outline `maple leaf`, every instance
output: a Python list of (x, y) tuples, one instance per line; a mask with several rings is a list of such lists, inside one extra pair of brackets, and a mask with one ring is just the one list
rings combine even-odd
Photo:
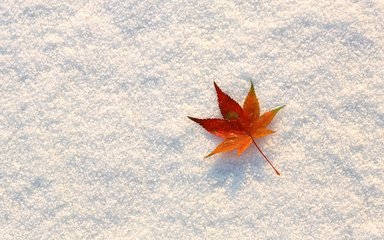
[(224, 139), (222, 143), (220, 144), (210, 153), (205, 157), (209, 157), (218, 153), (237, 150), (238, 157), (253, 143), (265, 159), (271, 166), (275, 170), (276, 174), (280, 175), (279, 171), (275, 168), (269, 159), (265, 155), (255, 141), (255, 139), (264, 137), (275, 132), (267, 128), (270, 123), (278, 111), (282, 109), (284, 106), (279, 107), (265, 113), (260, 116), (260, 108), (257, 96), (256, 96), (253, 84), (251, 81), (251, 86), (247, 96), (245, 99), (242, 107), (234, 100), (220, 89), (214, 81), (214, 86), (216, 90), (219, 106), (223, 119), (200, 119), (192, 117), (187, 117), (202, 126), (206, 130), (211, 133)]

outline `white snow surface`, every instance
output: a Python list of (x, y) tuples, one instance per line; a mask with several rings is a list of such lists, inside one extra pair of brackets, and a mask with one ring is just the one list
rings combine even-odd
[[(204, 0), (200, 1), (130, 0), (61, 1), (57, 0), (6, 0), (0, 2), (0, 236), (1, 240), (16, 239), (384, 239), (384, 146), (384, 1), (310, 1)], [(234, 152), (203, 159), (221, 140), (205, 131), (186, 117), (220, 117), (213, 81), (236, 100), (242, 102), (249, 89), (252, 78), (263, 111), (287, 104), (277, 115), (270, 127), (278, 132), (257, 142), (283, 175), (277, 176), (255, 148), (251, 146), (240, 158)]]

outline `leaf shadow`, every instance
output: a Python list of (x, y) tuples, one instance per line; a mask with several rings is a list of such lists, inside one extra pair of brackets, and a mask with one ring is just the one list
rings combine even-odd
[(242, 156), (238, 157), (233, 153), (226, 153), (219, 157), (215, 160), (212, 166), (207, 173), (207, 179), (210, 184), (212, 188), (221, 188), (225, 189), (228, 195), (232, 197), (236, 196), (239, 190), (246, 184), (247, 180), (251, 179), (260, 182), (266, 179), (262, 156), (258, 156), (257, 151), (253, 150), (247, 150)]

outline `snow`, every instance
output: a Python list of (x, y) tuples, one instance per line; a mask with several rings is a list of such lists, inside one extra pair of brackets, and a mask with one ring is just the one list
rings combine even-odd
[[(384, 144), (384, 6), (383, 1), (238, 1), (153, 1), (100, 0), (90, 1), (27, 0), (0, 2), (0, 239), (384, 239)], [(241, 103), (250, 86), (252, 78), (263, 111), (286, 104), (276, 117), (271, 127), (276, 133), (257, 142), (282, 174), (279, 178), (252, 145), (239, 159), (235, 153), (222, 154), (208, 159), (202, 158), (221, 142), (186, 117), (220, 117), (212, 81)]]

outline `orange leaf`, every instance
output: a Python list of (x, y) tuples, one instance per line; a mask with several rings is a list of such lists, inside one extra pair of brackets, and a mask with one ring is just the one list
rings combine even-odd
[(254, 90), (253, 84), (251, 81), (251, 87), (243, 104), (243, 108), (235, 101), (221, 90), (215, 82), (214, 84), (219, 104), (219, 107), (224, 119), (200, 119), (192, 117), (187, 117), (202, 126), (206, 130), (211, 133), (224, 139), (224, 141), (220, 144), (209, 154), (205, 157), (208, 157), (218, 153), (231, 151), (237, 149), (237, 154), (240, 155), (249, 147), (252, 142), (262, 155), (279, 176), (280, 174), (264, 154), (255, 141), (255, 139), (264, 137), (275, 132), (267, 128), (267, 127), (273, 119), (277, 112), (285, 106), (283, 106), (265, 113), (260, 118), (260, 109), (258, 100)]

